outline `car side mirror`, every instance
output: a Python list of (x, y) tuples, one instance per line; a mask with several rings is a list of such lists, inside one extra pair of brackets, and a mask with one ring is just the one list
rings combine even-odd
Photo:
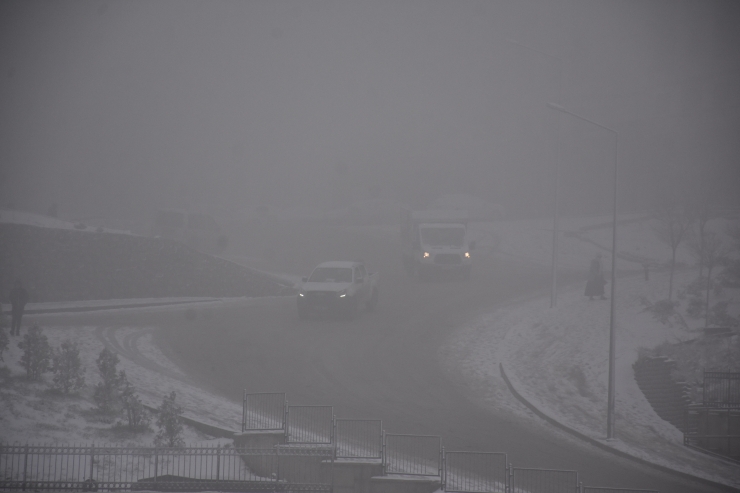
[(475, 249), (475, 247), (476, 241), (474, 240), (469, 243), (469, 248), (471, 251)]
[(306, 277), (302, 277), (302, 282), (307, 282), (308, 280), (308, 278)]

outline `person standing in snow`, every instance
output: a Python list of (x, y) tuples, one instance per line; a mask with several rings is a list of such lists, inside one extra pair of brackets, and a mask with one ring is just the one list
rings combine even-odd
[(10, 335), (20, 335), (21, 321), (25, 306), (28, 301), (28, 293), (22, 285), (20, 280), (16, 279), (14, 286), (10, 293), (11, 310), (12, 314), (11, 330)]
[(585, 290), (585, 296), (589, 296), (589, 300), (593, 300), (593, 296), (598, 296), (602, 299), (606, 299), (604, 292), (604, 286), (606, 282), (603, 274), (603, 270), (601, 260), (602, 257), (600, 253), (591, 261), (588, 278)]

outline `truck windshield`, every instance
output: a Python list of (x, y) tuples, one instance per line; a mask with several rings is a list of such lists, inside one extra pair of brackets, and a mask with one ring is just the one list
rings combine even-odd
[(317, 267), (310, 276), (308, 280), (310, 282), (352, 282), (352, 268), (340, 267)]
[(464, 247), (465, 229), (466, 228), (457, 226), (458, 227), (424, 227), (420, 228), (422, 242), (426, 245), (434, 246)]

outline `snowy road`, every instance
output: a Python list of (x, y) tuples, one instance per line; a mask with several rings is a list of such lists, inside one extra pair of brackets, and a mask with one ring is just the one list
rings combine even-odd
[[(200, 384), (238, 402), (244, 389), (253, 392), (287, 392), (290, 405), (333, 405), (339, 418), (381, 419), (387, 432), (441, 435), (447, 450), (472, 450), (506, 452), (515, 466), (578, 470), (584, 485), (652, 488), (672, 492), (719, 491), (710, 487), (684, 480), (608, 454), (557, 431), (535, 417), (507, 393), (502, 380), (477, 389), (461, 379), (439, 350), (462, 322), (481, 310), (531, 294), (548, 283), (548, 270), (503, 260), (486, 253), (477, 254), (478, 265), (471, 282), (413, 283), (403, 274), (393, 238), (369, 238), (357, 232), (312, 226), (295, 245), (282, 245), (284, 258), (296, 260), (285, 264), (283, 271), (300, 276), (321, 260), (341, 258), (363, 258), (372, 270), (381, 271), (381, 300), (379, 310), (352, 321), (333, 320), (298, 322), (293, 298), (274, 299), (248, 306), (226, 306), (191, 322), (164, 320), (155, 337), (167, 355)], [(290, 248), (297, 249), (291, 258)]]

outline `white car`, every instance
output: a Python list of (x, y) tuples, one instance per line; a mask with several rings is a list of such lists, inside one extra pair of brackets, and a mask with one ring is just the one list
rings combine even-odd
[(362, 307), (369, 311), (373, 310), (377, 307), (378, 301), (377, 273), (368, 273), (363, 262), (359, 261), (333, 261), (320, 264), (315, 268), (309, 277), (303, 279), (297, 295), (298, 318), (303, 319), (312, 313), (341, 313), (351, 317)]

